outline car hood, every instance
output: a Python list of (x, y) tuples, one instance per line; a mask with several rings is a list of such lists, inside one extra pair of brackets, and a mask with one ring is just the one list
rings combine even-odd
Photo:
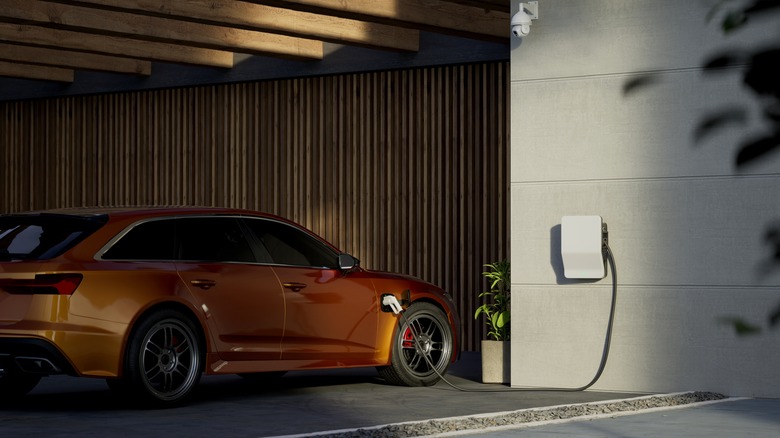
[(425, 283), (424, 281), (416, 277), (409, 275), (389, 272), (364, 269), (364, 272), (370, 275), (375, 278), (379, 278), (393, 280), (404, 280)]
[(379, 271), (368, 270), (364, 269), (364, 272), (376, 281), (381, 282), (384, 280), (391, 281), (404, 281), (415, 285), (414, 289), (421, 291), (435, 291), (441, 293), (445, 293), (440, 287), (416, 277), (410, 275)]

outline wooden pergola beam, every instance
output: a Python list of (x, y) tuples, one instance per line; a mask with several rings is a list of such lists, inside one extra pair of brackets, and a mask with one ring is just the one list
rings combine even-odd
[(101, 35), (110, 35), (141, 39), (149, 41), (179, 44), (260, 55), (274, 55), (297, 59), (323, 59), (323, 43), (318, 41), (262, 32), (203, 24), (135, 14), (33, 0), (3, 0), (0, 4), (0, 21), (41, 26)]
[(379, 22), (396, 26), (404, 26), (451, 34), (500, 42), (508, 41), (510, 33), (509, 26), (509, 12), (491, 7), (486, 9), (491, 4), (477, 5), (472, 2), (458, 2), (439, 0), (246, 0), (256, 4), (275, 5), (318, 14), (324, 14), (353, 19)]
[(150, 75), (153, 61), (225, 68), (231, 68), (243, 54), (318, 61), (324, 57), (324, 42), (388, 50), (413, 52), (419, 49), (420, 30), (502, 42), (508, 42), (509, 4), (504, 0), (135, 0), (0, 0), (0, 60), (4, 63), (6, 74), (43, 76), (49, 80), (69, 81), (68, 71), (78, 69), (142, 75)]
[(33, 65), (78, 69), (150, 76), (152, 67), (152, 63), (148, 61), (104, 55), (53, 49), (42, 47), (28, 46), (12, 44), (0, 43), (0, 60), (23, 63)]
[(148, 60), (227, 68), (231, 68), (233, 64), (233, 53), (228, 52), (163, 43), (137, 40), (127, 38), (99, 35), (56, 29), (9, 23), (0, 23), (0, 41), (12, 42), (52, 48), (58, 48), (100, 54), (104, 54)]
[(43, 0), (49, 2), (104, 8), (113, 11), (122, 11), (221, 26), (232, 27), (324, 41), (380, 49), (403, 51), (417, 51), (419, 47), (419, 31), (405, 28), (378, 23), (293, 10), (285, 7), (276, 7), (248, 2), (229, 0), (193, 0), (181, 1), (159, 0)]
[(0, 76), (7, 77), (27, 79), (43, 80), (70, 83), (73, 82), (75, 74), (74, 70), (51, 67), (37, 66), (12, 62), (0, 61)]
[(445, 0), (445, 1), (474, 7), (485, 10), (491, 10), (504, 12), (509, 13), (510, 11), (510, 5), (508, 0)]

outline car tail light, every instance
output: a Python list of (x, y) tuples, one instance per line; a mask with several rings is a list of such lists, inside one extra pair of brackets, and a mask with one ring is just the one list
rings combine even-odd
[(75, 291), (83, 278), (82, 274), (37, 274), (34, 279), (0, 279), (0, 288), (10, 294), (41, 294), (64, 295), (72, 295)]

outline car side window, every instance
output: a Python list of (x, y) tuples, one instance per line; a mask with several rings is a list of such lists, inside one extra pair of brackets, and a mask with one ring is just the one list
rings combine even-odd
[(338, 265), (337, 260), (338, 255), (324, 244), (305, 232), (290, 225), (275, 221), (262, 219), (247, 219), (245, 223), (268, 252), (275, 264), (336, 269)]
[(106, 251), (102, 254), (101, 258), (109, 260), (164, 260), (169, 261), (174, 260), (174, 220), (150, 220), (136, 225), (127, 232)]
[(237, 219), (230, 217), (195, 217), (191, 218), (177, 218), (176, 223), (176, 232), (179, 249), (178, 260), (191, 261), (232, 262), (253, 263), (257, 261), (250, 245)]

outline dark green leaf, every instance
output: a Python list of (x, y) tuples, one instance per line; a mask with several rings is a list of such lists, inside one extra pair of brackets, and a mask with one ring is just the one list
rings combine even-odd
[(739, 167), (748, 163), (775, 150), (780, 144), (780, 139), (776, 135), (773, 135), (755, 140), (742, 146), (736, 158), (736, 165)]
[(753, 335), (761, 332), (761, 328), (755, 325), (751, 324), (740, 318), (734, 317), (728, 318), (722, 318), (721, 321), (726, 324), (732, 326), (735, 331), (737, 335), (742, 336)]
[(746, 15), (752, 15), (758, 13), (777, 12), (780, 8), (780, 0), (756, 0), (749, 6), (745, 10)]
[(772, 327), (777, 326), (780, 322), (780, 306), (777, 306), (771, 313), (769, 318), (769, 322)]
[(733, 52), (728, 52), (730, 53), (717, 55), (704, 62), (703, 67), (705, 71), (709, 73), (715, 71), (719, 71), (726, 67), (744, 65), (747, 61), (741, 56), (736, 56)]
[(721, 23), (722, 28), (725, 33), (731, 32), (743, 26), (747, 21), (747, 16), (744, 12), (740, 11), (734, 11), (729, 13), (728, 13)]
[(623, 86), (623, 94), (628, 95), (637, 91), (639, 91), (659, 82), (660, 75), (642, 75), (641, 76), (637, 76), (626, 81)]
[(746, 123), (747, 119), (747, 115), (744, 109), (740, 108), (726, 108), (710, 114), (703, 119), (699, 124), (694, 134), (695, 141), (699, 142), (717, 130), (727, 128), (731, 125), (737, 124), (742, 125)]

